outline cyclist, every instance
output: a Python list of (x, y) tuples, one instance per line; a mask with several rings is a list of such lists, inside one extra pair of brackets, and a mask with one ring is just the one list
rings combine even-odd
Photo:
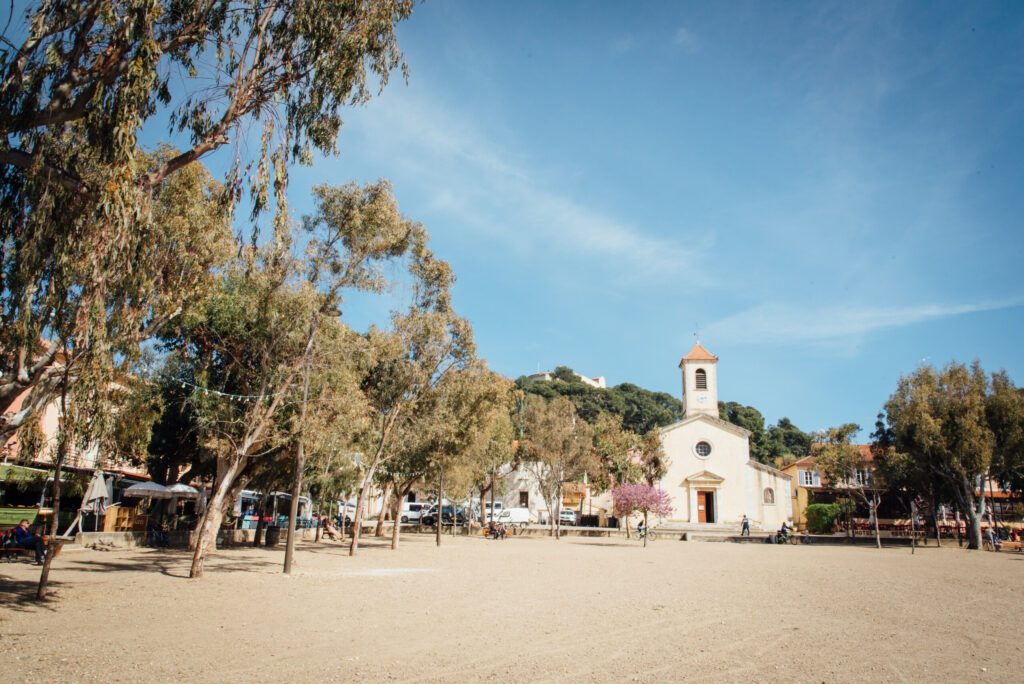
[(638, 537), (642, 539), (646, 534), (647, 531), (643, 520), (640, 520), (637, 526), (637, 531)]

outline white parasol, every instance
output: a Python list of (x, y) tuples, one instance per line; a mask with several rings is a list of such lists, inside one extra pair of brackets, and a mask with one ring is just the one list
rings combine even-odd
[(201, 496), (199, 490), (184, 483), (176, 483), (165, 488), (175, 497), (184, 498), (193, 498), (197, 499)]
[(145, 482), (130, 486), (124, 492), (124, 496), (129, 497), (137, 497), (141, 498), (146, 497), (157, 499), (167, 499), (176, 496), (164, 486), (153, 482)]

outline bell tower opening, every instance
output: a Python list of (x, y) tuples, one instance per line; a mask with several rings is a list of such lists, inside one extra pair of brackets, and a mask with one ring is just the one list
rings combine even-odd
[(684, 419), (697, 415), (707, 415), (718, 418), (717, 373), (718, 358), (698, 343), (682, 358), (679, 365), (682, 372)]

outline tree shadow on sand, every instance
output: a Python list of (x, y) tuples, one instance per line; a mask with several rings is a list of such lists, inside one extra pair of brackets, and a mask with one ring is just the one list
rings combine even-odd
[(22, 580), (15, 579), (9, 576), (0, 574), (0, 609), (7, 609), (22, 612), (35, 612), (39, 610), (56, 611), (56, 603), (59, 602), (61, 582), (52, 580), (48, 581), (48, 597), (44, 600), (40, 601), (35, 598), (38, 582), (37, 578)]

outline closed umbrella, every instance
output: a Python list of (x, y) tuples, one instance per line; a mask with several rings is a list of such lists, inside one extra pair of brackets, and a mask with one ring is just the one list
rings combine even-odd
[(99, 516), (104, 514), (107, 508), (109, 494), (104, 476), (102, 470), (96, 470), (82, 501), (81, 511), (92, 513), (96, 516), (94, 519), (94, 531), (98, 530), (98, 520)]
[(124, 491), (124, 496), (129, 497), (164, 499), (172, 498), (175, 495), (164, 486), (153, 482), (144, 482), (131, 486)]

